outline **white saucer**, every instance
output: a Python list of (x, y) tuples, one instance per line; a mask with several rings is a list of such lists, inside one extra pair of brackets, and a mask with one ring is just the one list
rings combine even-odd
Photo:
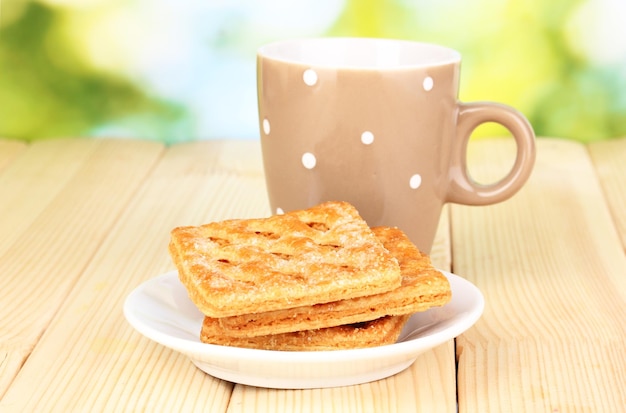
[(199, 338), (203, 316), (189, 299), (186, 290), (179, 280), (176, 272), (172, 271), (145, 282), (130, 293), (125, 302), (124, 313), (129, 323), (141, 334), (165, 346), (187, 355), (196, 366), (212, 376), (237, 383), (262, 387), (298, 389), (334, 387), (358, 384), (381, 379), (395, 374), (407, 368), (414, 362), (418, 355), (459, 335), (472, 326), (481, 316), (484, 306), (484, 300), (480, 291), (471, 283), (456, 275), (442, 271), (451, 282), (452, 300), (446, 305), (413, 315), (406, 325), (397, 343), (378, 347), (350, 350), (293, 352), (258, 350), (206, 344), (201, 342)]

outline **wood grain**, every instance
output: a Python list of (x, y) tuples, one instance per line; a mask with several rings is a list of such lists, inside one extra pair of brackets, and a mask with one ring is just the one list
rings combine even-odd
[[(173, 268), (166, 249), (171, 228), (230, 218), (269, 216), (258, 141), (209, 141), (165, 146), (155, 143), (127, 140), (65, 139), (26, 144), (0, 141), (0, 290), (0, 412), (66, 411), (357, 412), (456, 412), (462, 412), (572, 412), (620, 411), (626, 403), (626, 324), (626, 257), (624, 253), (624, 154), (626, 139), (584, 145), (563, 140), (540, 138), (536, 168), (526, 186), (509, 201), (486, 207), (446, 206), (431, 256), (436, 266), (467, 278), (481, 289), (486, 299), (485, 313), (478, 323), (463, 335), (420, 356), (410, 368), (390, 378), (362, 385), (320, 390), (275, 390), (236, 385), (203, 374), (185, 357), (144, 338), (127, 324), (121, 310), (126, 295), (140, 283)], [(474, 140), (468, 149), (471, 174), (482, 183), (499, 179), (512, 164), (515, 149), (511, 140)]]
[(0, 347), (0, 396), (4, 393), (77, 280), (129, 199), (150, 170), (161, 151), (161, 145), (148, 142), (132, 141), (120, 146), (114, 141), (71, 139), (49, 141), (33, 144), (0, 176), (0, 222), (0, 274), (3, 278), (0, 293), (0, 336), (2, 340)]
[(588, 148), (605, 196), (613, 217), (616, 229), (618, 232), (625, 251), (626, 253), (626, 137), (623, 138), (591, 143)]
[[(625, 405), (624, 376), (626, 357), (622, 351), (625, 340), (626, 261), (586, 149), (581, 144), (553, 139), (544, 139), (539, 142), (536, 167), (527, 185), (511, 200), (493, 206), (476, 208), (453, 205), (451, 221), (454, 271), (474, 283), (483, 291), (486, 301), (485, 313), (477, 325), (457, 340), (459, 364), (458, 381), (460, 412), (508, 411), (618, 411)], [(472, 154), (473, 162), (483, 167), (481, 173), (492, 179), (499, 177), (508, 166), (512, 143), (508, 140), (478, 142)]]

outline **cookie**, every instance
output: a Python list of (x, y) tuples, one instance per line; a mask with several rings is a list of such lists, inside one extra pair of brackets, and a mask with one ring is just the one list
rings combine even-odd
[(186, 288), (192, 302), (207, 316), (217, 318), (281, 310), (330, 302), (386, 292), (398, 288), (402, 280), (399, 262), (384, 247), (353, 206), (345, 202), (327, 202), (317, 206), (267, 218), (229, 220), (197, 226), (178, 227), (172, 230), (169, 251), (182, 283)]
[(400, 335), (403, 327), (408, 320), (409, 315), (402, 316), (388, 316), (367, 322), (314, 330), (309, 330), (280, 334), (249, 337), (232, 337), (223, 335), (216, 319), (205, 317), (202, 328), (200, 339), (203, 343), (258, 349), (284, 351), (309, 351), (340, 350), (371, 347), (394, 344)]

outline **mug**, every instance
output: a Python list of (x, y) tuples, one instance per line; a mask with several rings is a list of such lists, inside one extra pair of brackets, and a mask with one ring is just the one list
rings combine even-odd
[[(265, 175), (270, 205), (274, 214), (305, 208), (330, 200), (351, 202), (370, 226), (393, 226), (402, 229), (420, 250), (430, 253), (444, 203), (487, 205), (508, 199), (522, 187), (530, 175), (535, 160), (535, 137), (532, 127), (524, 116), (513, 108), (493, 102), (462, 103), (458, 99), (459, 76), (461, 57), (457, 51), (440, 45), (401, 40), (364, 38), (304, 38), (276, 42), (259, 47), (257, 55), (257, 84), (259, 125)], [(510, 131), (516, 142), (516, 159), (509, 173), (497, 182), (485, 185), (476, 183), (468, 173), (466, 148), (472, 131), (485, 121), (499, 123)]]

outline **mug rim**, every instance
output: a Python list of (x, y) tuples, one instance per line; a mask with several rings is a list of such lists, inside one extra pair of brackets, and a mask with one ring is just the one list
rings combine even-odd
[(306, 37), (281, 40), (262, 45), (257, 50), (257, 57), (292, 64), (319, 67), (381, 70), (390, 69), (401, 69), (420, 68), (450, 64), (459, 63), (462, 55), (454, 49), (439, 44), (400, 39), (357, 37)]

